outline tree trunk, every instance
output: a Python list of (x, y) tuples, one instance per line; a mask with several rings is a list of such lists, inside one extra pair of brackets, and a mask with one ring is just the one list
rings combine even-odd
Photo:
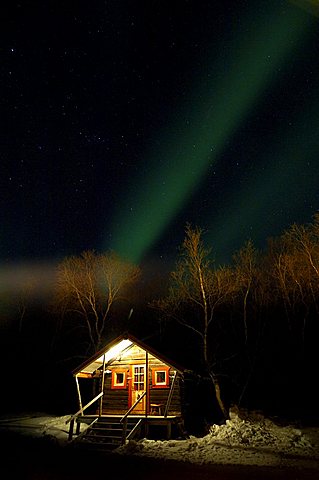
[(214, 386), (215, 394), (216, 399), (221, 411), (222, 412), (225, 419), (229, 419), (229, 415), (227, 410), (221, 397), (220, 385), (219, 384), (217, 377), (212, 373), (210, 373), (210, 376), (212, 380)]

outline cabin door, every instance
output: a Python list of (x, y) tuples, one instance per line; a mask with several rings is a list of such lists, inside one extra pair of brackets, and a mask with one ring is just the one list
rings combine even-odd
[[(131, 394), (131, 406), (145, 393), (146, 389), (145, 365), (133, 365), (132, 368)], [(146, 396), (144, 396), (140, 402), (136, 406), (132, 411), (133, 414), (145, 414)]]

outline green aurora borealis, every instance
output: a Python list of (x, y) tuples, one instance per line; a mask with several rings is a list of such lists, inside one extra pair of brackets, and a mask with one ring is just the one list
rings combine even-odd
[[(155, 135), (152, 146), (145, 154), (144, 168), (131, 180), (126, 192), (121, 192), (119, 204), (114, 207), (114, 215), (109, 232), (112, 242), (112, 248), (122, 256), (134, 262), (140, 262), (147, 253), (165, 232), (175, 217), (200, 187), (208, 170), (218, 162), (226, 144), (280, 77), (281, 67), (287, 64), (294, 55), (298, 55), (307, 36), (314, 26), (314, 17), (297, 7), (287, 4), (287, 10), (283, 13), (280, 8), (273, 8), (267, 17), (257, 17), (256, 12), (248, 12), (242, 23), (240, 32), (232, 33), (232, 43), (227, 48), (227, 54), (205, 59), (207, 68), (196, 74), (200, 79), (189, 94), (169, 125)], [(230, 246), (240, 234), (241, 227), (248, 222), (263, 225), (262, 211), (271, 194), (271, 189), (280, 190), (289, 170), (301, 168), (305, 158), (300, 156), (307, 146), (285, 141), (281, 144), (277, 141), (265, 152), (261, 152), (261, 157), (269, 156), (269, 164), (266, 171), (256, 171), (251, 176), (249, 188), (241, 192), (239, 187), (231, 203), (209, 227), (209, 240), (214, 244), (226, 240)], [(284, 162), (288, 155), (290, 159), (288, 167)], [(294, 138), (294, 128), (287, 134)]]

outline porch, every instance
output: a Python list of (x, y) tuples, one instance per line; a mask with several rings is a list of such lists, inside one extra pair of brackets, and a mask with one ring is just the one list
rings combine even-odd
[(94, 445), (116, 447), (125, 444), (127, 440), (145, 438), (156, 439), (187, 438), (188, 436), (184, 429), (184, 424), (182, 416), (178, 415), (168, 415), (166, 407), (164, 415), (161, 415), (161, 405), (153, 404), (153, 415), (145, 413), (141, 414), (136, 414), (132, 413), (136, 407), (142, 400), (146, 392), (128, 409), (124, 415), (106, 414), (84, 414), (84, 411), (103, 396), (103, 391), (68, 419), (65, 423), (70, 424), (68, 438), (69, 442), (76, 442), (83, 441), (87, 444)]
[(183, 439), (187, 438), (187, 434), (185, 433), (182, 418), (175, 416), (168, 416), (150, 415), (146, 417), (141, 415), (129, 415), (123, 421), (123, 416), (119, 415), (85, 415), (77, 417), (74, 424), (70, 425), (69, 436), (69, 442), (96, 449), (111, 450), (116, 448), (124, 444), (130, 440), (138, 440), (142, 438), (147, 438), (156, 440)]

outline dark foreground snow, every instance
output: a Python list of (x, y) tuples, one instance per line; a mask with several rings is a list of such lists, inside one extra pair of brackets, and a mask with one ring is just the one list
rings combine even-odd
[[(211, 426), (209, 434), (201, 438), (192, 436), (186, 440), (142, 440), (129, 442), (108, 456), (107, 464), (120, 469), (117, 478), (127, 478), (127, 474), (133, 478), (147, 478), (147, 465), (152, 470), (151, 479), (161, 478), (160, 473), (168, 478), (198, 478), (202, 480), (210, 478), (256, 478), (256, 468), (258, 472), (258, 478), (287, 478), (301, 479), (306, 478), (319, 479), (319, 427), (298, 428), (293, 425), (280, 425), (264, 417), (243, 419), (234, 413), (226, 424)], [(38, 413), (18, 416), (8, 415), (0, 419), (0, 431), (3, 445), (7, 446), (8, 465), (13, 461), (14, 467), (20, 469), (17, 473), (21, 476), (22, 463), (25, 462), (24, 478), (37, 479), (91, 478), (84, 475), (89, 464), (92, 474), (98, 463), (96, 458), (90, 463), (88, 458), (73, 458), (67, 447), (68, 426), (66, 422), (68, 415), (58, 417)], [(56, 478), (52, 473), (47, 477), (48, 469), (57, 467), (62, 457), (67, 468), (61, 466)], [(101, 478), (108, 478), (107, 471), (102, 469)], [(53, 450), (43, 449), (43, 445), (54, 446)], [(46, 467), (42, 466), (45, 457)], [(34, 477), (32, 472), (36, 472), (40, 469)], [(138, 471), (142, 474), (134, 476)], [(123, 468), (127, 465), (128, 472)]]

